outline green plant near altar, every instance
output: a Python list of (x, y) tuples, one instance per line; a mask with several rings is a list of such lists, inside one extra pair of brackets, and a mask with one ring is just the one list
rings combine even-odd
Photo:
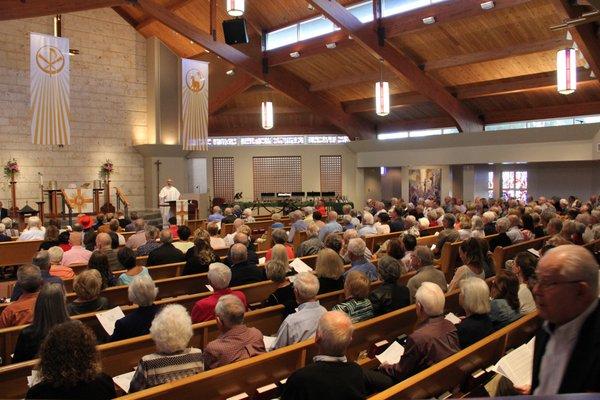
[(20, 172), (20, 168), (18, 162), (13, 158), (9, 160), (8, 160), (4, 166), (3, 170), (6, 178), (12, 181), (16, 175)]
[(99, 177), (104, 180), (110, 179), (111, 173), (112, 175), (115, 171), (113, 162), (111, 160), (107, 159), (103, 164), (101, 164), (99, 172)]

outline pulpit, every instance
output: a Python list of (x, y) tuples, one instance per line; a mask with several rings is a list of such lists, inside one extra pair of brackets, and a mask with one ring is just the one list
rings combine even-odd
[(47, 202), (48, 206), (48, 215), (50, 219), (56, 218), (60, 215), (60, 211), (59, 207), (58, 196), (61, 190), (58, 187), (56, 181), (49, 181), (47, 187), (44, 191), (46, 193), (48, 200)]
[(38, 215), (38, 211), (34, 209), (31, 207), (26, 203), (26, 205), (18, 211), (18, 215), (19, 227), (20, 230), (23, 230), (27, 224), (30, 217)]

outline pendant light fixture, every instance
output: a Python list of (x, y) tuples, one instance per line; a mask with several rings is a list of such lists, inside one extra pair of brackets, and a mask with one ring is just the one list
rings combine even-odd
[(376, 110), (376, 114), (380, 116), (385, 116), (389, 114), (390, 110), (389, 82), (383, 81), (383, 59), (380, 59), (380, 81), (375, 83), (375, 94)]
[(226, 9), (228, 14), (233, 17), (239, 17), (243, 15), (245, 10), (245, 7), (244, 0), (226, 0)]
[(274, 125), (273, 104), (271, 101), (263, 101), (261, 105), (262, 127), (266, 130), (272, 129)]
[(577, 83), (577, 65), (576, 48), (568, 48), (557, 51), (557, 90), (560, 94), (567, 95), (575, 92)]

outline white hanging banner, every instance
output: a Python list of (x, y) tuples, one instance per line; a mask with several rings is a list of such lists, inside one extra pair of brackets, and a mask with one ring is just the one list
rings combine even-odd
[(69, 66), (69, 39), (36, 33), (30, 33), (30, 103), (32, 112), (31, 137), (33, 144), (50, 145), (70, 145), (70, 124), (69, 120), (70, 104), (69, 97), (70, 89)]
[(181, 140), (184, 150), (191, 150), (206, 151), (208, 148), (207, 144), (208, 132), (208, 62), (186, 59), (182, 59), (182, 125)]

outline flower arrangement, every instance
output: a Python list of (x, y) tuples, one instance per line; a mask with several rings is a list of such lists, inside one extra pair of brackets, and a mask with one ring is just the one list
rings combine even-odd
[(114, 164), (108, 159), (102, 164), (101, 164), (99, 172), (99, 177), (103, 179), (110, 179), (110, 175), (115, 172), (114, 168)]
[(8, 160), (7, 162), (4, 166), (4, 174), (7, 179), (14, 180), (15, 175), (19, 173), (20, 172), (20, 168), (15, 158), (12, 159)]

